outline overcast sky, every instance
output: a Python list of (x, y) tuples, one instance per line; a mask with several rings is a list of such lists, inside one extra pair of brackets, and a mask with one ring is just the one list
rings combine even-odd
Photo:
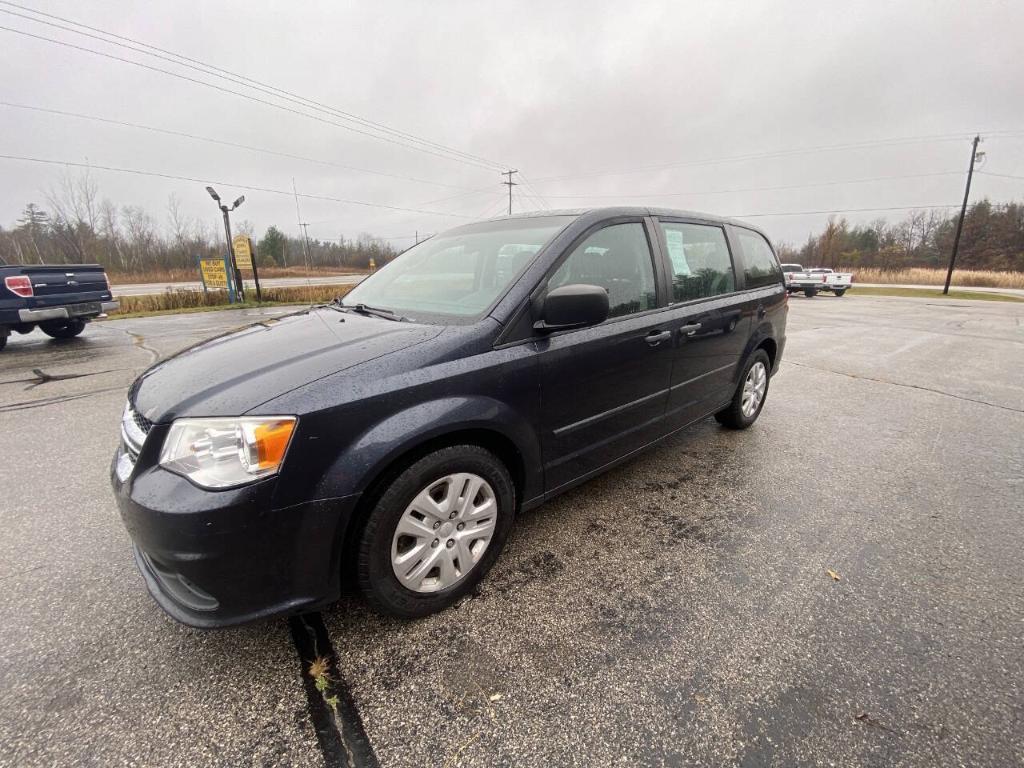
[[(297, 233), (295, 199), (247, 187), (290, 191), (293, 178), (300, 193), (450, 214), (445, 216), (305, 198), (299, 201), (311, 235), (324, 239), (368, 233), (397, 239), (504, 212), (505, 193), (497, 165), (520, 169), (533, 188), (515, 187), (514, 210), (615, 204), (652, 204), (751, 218), (777, 240), (798, 243), (823, 225), (828, 214), (774, 215), (792, 212), (959, 204), (973, 131), (987, 132), (984, 171), (1024, 177), (1024, 2), (1008, 2), (738, 3), (479, 2), (167, 2), (17, 0), (22, 5), (178, 53), (320, 102), (340, 110), (487, 160), (483, 167), (412, 149), (151, 70), (0, 29), (0, 101), (145, 125), (307, 158), (297, 159), (66, 116), (0, 105), (0, 153), (217, 181), (222, 197), (247, 196), (236, 218), (251, 221), (259, 235), (271, 224)], [(142, 205), (163, 223), (171, 193), (189, 216), (217, 225), (218, 213), (200, 183), (96, 170), (91, 172), (103, 195), (119, 205)], [(0, 2), (0, 25), (120, 56), (300, 110), (289, 102), (69, 31), (9, 15), (26, 11)], [(42, 203), (62, 168), (2, 159), (0, 224), (12, 226), (27, 201)], [(981, 174), (971, 195), (1001, 201), (1024, 197), (1024, 180)], [(828, 146), (936, 136), (942, 138), (823, 151), (801, 151)], [(847, 213), (852, 222), (902, 215), (902, 211)], [(338, 166), (356, 167), (394, 175), (375, 175)]]

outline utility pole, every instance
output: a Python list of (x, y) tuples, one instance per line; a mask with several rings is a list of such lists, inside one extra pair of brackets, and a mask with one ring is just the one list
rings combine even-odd
[[(978, 157), (978, 146), (980, 142), (980, 136), (976, 135), (973, 140), (971, 158), (969, 166), (964, 196), (961, 210), (955, 234), (951, 256), (943, 291), (943, 295), (948, 295), (951, 280), (958, 252), (959, 244), (962, 232), (974, 168)], [(985, 153), (981, 153), (982, 158)]]
[(305, 222), (301, 222), (298, 224), (302, 227), (304, 234), (304, 251), (307, 268), (308, 270), (311, 266), (309, 247), (308, 228), (309, 224)]
[(500, 174), (508, 177), (507, 181), (500, 182), (502, 185), (506, 185), (508, 188), (508, 214), (511, 215), (512, 211), (512, 187), (518, 185), (518, 183), (512, 181), (512, 175), (519, 172), (516, 170), (509, 170)]

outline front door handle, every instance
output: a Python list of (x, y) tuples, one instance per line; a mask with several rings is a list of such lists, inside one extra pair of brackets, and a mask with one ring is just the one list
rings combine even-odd
[(645, 336), (645, 340), (651, 347), (656, 346), (665, 340), (669, 339), (671, 336), (671, 332), (666, 330), (661, 331), (652, 331)]
[(697, 322), (683, 325), (679, 329), (680, 335), (693, 336), (701, 329), (703, 323)]

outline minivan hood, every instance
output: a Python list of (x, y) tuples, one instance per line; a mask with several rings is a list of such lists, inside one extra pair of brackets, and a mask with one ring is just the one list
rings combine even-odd
[(150, 368), (133, 385), (130, 398), (136, 411), (150, 421), (160, 424), (184, 416), (218, 416), (241, 415), (265, 402), (318, 379), (428, 340), (438, 335), (444, 328), (396, 321), (322, 308), (271, 319), (237, 330), (186, 349)]

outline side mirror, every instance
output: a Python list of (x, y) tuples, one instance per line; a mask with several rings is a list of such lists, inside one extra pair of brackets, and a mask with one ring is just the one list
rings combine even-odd
[(599, 324), (609, 317), (610, 308), (608, 294), (603, 287), (585, 284), (570, 284), (551, 290), (544, 299), (541, 311), (541, 319), (534, 324), (535, 330), (548, 332), (558, 330), (582, 327)]

